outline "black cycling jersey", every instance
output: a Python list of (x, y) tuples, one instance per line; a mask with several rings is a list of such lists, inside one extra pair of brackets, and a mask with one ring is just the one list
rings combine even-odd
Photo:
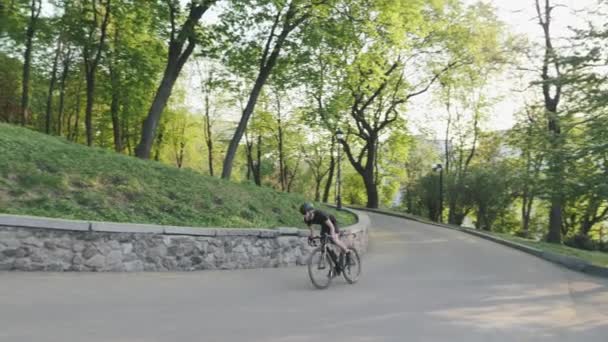
[(312, 219), (308, 220), (305, 219), (304, 222), (309, 226), (313, 224), (317, 224), (321, 226), (321, 235), (326, 235), (330, 234), (330, 228), (326, 223), (328, 219), (333, 223), (336, 233), (339, 233), (339, 231), (335, 217), (324, 212), (320, 210), (314, 210)]

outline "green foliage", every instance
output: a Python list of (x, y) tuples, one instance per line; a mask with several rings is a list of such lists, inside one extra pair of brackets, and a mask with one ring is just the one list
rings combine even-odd
[(15, 58), (12, 58), (1, 52), (0, 53), (0, 79), (0, 106), (1, 110), (0, 115), (0, 121), (12, 122), (16, 121), (19, 114), (20, 103), (18, 100), (20, 95), (19, 90), (21, 87), (21, 81), (20, 72), (22, 68), (22, 63)]
[(423, 216), (435, 221), (439, 221), (439, 204), (440, 200), (439, 193), (439, 176), (433, 173), (429, 173), (417, 179), (413, 186), (409, 187), (406, 193), (406, 197), (409, 202), (406, 207), (408, 211), (415, 215)]
[[(467, 198), (471, 200), (475, 206), (476, 216), (476, 220), (475, 225), (477, 229), (492, 230), (495, 222), (500, 218), (506, 218), (511, 209), (511, 204), (513, 200), (510, 189), (510, 179), (509, 170), (503, 165), (498, 165), (494, 167), (489, 167), (484, 165), (472, 168), (466, 179)], [(505, 229), (509, 227), (502, 226), (501, 229)]]
[[(26, 129), (0, 124), (0, 153), (3, 157), (0, 167), (0, 208), (3, 213), (20, 214), (80, 219), (190, 226), (254, 227), (303, 226), (298, 207), (306, 199), (300, 195), (279, 193), (270, 189), (245, 184), (241, 185), (205, 176), (191, 170), (165, 166), (157, 162), (139, 160), (97, 148), (87, 148), (56, 138), (43, 135)], [(346, 225), (353, 222), (353, 216), (327, 209), (338, 216), (340, 223)]]
[(343, 184), (342, 197), (345, 203), (349, 203), (355, 205), (364, 205), (366, 202), (366, 195), (365, 188), (363, 182), (358, 174), (352, 171), (347, 173), (343, 174)]

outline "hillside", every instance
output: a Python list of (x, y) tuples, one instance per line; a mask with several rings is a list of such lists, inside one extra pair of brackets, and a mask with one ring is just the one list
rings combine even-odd
[[(298, 211), (299, 206), (305, 199), (300, 195), (283, 193), (249, 184), (238, 184), (203, 175), (191, 170), (179, 169), (152, 161), (146, 161), (98, 148), (90, 148), (23, 128), (0, 123), (0, 213), (31, 215), (62, 218), (204, 227), (257, 227), (302, 226), (302, 218)], [(356, 221), (352, 215), (325, 208), (335, 214), (342, 226)]]

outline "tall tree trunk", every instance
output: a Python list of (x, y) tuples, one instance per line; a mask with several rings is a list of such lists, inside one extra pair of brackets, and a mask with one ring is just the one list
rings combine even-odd
[(209, 172), (210, 176), (214, 176), (213, 159), (213, 144), (212, 127), (210, 119), (210, 106), (209, 95), (210, 94), (206, 93), (205, 98), (205, 138), (208, 151), (208, 164)]
[(49, 88), (47, 98), (46, 108), (45, 123), (45, 134), (51, 134), (52, 109), (53, 94), (57, 77), (57, 73), (59, 58), (61, 54), (62, 47), (61, 38), (58, 41), (55, 55), (52, 68), (51, 77), (49, 84)]
[[(87, 90), (86, 89), (87, 99), (85, 114), (86, 142), (88, 146), (92, 146), (93, 142), (92, 112), (95, 95), (95, 84), (96, 72), (100, 59), (106, 37), (108, 23), (111, 11), (111, 0), (106, 0), (105, 11), (101, 24), (99, 36), (100, 36), (95, 48), (93, 48), (86, 43), (83, 49), (83, 52)], [(96, 0), (92, 0), (92, 8), (94, 17), (93, 24), (96, 27), (91, 27), (89, 33), (89, 39), (95, 38), (97, 30), (97, 15)]]
[[(325, 186), (323, 196), (323, 202), (328, 204), (331, 187), (333, 180), (334, 170), (335, 172), (336, 160), (334, 154), (334, 152), (336, 148), (336, 138), (332, 135), (331, 143), (330, 156), (330, 164), (328, 172), (328, 178), (325, 184)], [(340, 148), (339, 145), (338, 148)]]
[(378, 208), (379, 204), (379, 198), (378, 194), (377, 185), (375, 182), (373, 172), (368, 172), (360, 176), (364, 177), (363, 178), (366, 190), (367, 196), (367, 201), (366, 208)]
[(247, 163), (247, 172), (246, 176), (247, 180), (250, 180), (253, 169), (253, 159), (252, 154), (253, 142), (250, 141), (247, 132), (245, 132), (246, 151)]
[(379, 208), (379, 199), (376, 179), (375, 174), (375, 165), (377, 150), (378, 140), (376, 136), (371, 136), (369, 142), (370, 147), (367, 154), (367, 158), (365, 172), (361, 176), (363, 177), (366, 188), (367, 195), (368, 199), (367, 204), (367, 208)]
[(297, 162), (296, 164), (291, 172), (290, 173), (288, 169), (286, 169), (286, 175), (288, 178), (287, 187), (286, 189), (288, 193), (291, 192), (292, 186), (296, 177), (297, 173), (299, 169), (299, 165)]
[[(361, 151), (358, 159), (355, 159), (348, 143), (344, 140), (340, 141), (351, 164), (363, 179), (365, 185), (367, 196), (367, 208), (378, 208), (379, 204), (379, 199), (375, 174), (375, 172), (376, 146), (378, 143), (378, 136), (374, 133), (368, 135), (365, 146)], [(365, 166), (362, 165), (362, 157), (364, 153), (366, 157)]]
[(247, 124), (252, 113), (263, 86), (269, 76), (270, 70), (259, 74), (251, 93), (247, 104), (242, 114), (241, 119), (237, 127), (234, 135), (230, 143), (226, 154), (222, 172), (222, 178), (226, 179), (230, 179), (232, 168), (238, 145), (247, 126)]
[(318, 179), (316, 179), (315, 188), (315, 201), (318, 202), (320, 201), (320, 188), (322, 180)]
[(332, 146), (331, 153), (329, 170), (328, 174), (328, 178), (325, 184), (325, 188), (323, 194), (323, 201), (324, 203), (328, 203), (329, 199), (329, 195), (331, 190), (331, 186), (333, 182), (333, 178), (334, 174), (336, 161), (335, 158), (334, 154), (335, 142), (334, 138), (332, 138)]
[(74, 127), (72, 131), (72, 137), (71, 141), (76, 142), (78, 141), (79, 136), (80, 120), (81, 104), (81, 100), (80, 91), (77, 100), (75, 115), (75, 120)]
[(164, 130), (161, 125), (161, 127), (159, 131), (159, 133), (156, 138), (156, 146), (154, 158), (155, 161), (159, 161), (160, 159), (160, 153), (163, 141), (164, 141)]
[(67, 124), (67, 129), (66, 136), (69, 141), (74, 141), (72, 140), (73, 134), (73, 129), (72, 120), (79, 106), (80, 93), (81, 87), (81, 80), (78, 80), (78, 84), (77, 89), (75, 93), (76, 97), (76, 106), (72, 109), (69, 112), (67, 119), (66, 126)]
[(120, 92), (121, 92), (119, 79), (120, 77), (110, 61), (109, 71), (110, 75), (111, 87), (111, 105), (110, 107), (112, 123), (113, 131), (114, 145), (115, 151), (119, 153), (123, 151), (123, 139), (121, 135), (120, 119), (119, 115), (120, 107)]
[(287, 185), (287, 167), (285, 162), (284, 147), (284, 140), (282, 120), (281, 105), (281, 100), (279, 91), (275, 90), (276, 101), (277, 109), (277, 116), (276, 120), (277, 126), (277, 133), (276, 135), (278, 148), (279, 160), (279, 180), (281, 188), (281, 191), (286, 191)]
[(261, 135), (258, 135), (257, 140), (257, 165), (253, 165), (256, 166), (253, 168), (254, 180), (256, 184), (256, 185), (260, 186), (262, 185), (261, 178), (261, 159), (262, 151), (261, 153), (262, 145), (262, 139)]
[(185, 142), (183, 141), (182, 140), (179, 144), (179, 148), (178, 152), (176, 156), (176, 163), (178, 168), (181, 169), (183, 165), (183, 163), (185, 151), (184, 152), (185, 146)]
[(528, 206), (528, 197), (527, 190), (522, 197), (521, 220), (522, 218), (522, 232), (524, 236), (525, 237), (529, 237), (529, 218), (530, 220), (529, 214), (527, 210)]
[(283, 143), (283, 131), (281, 125), (281, 121), (279, 117), (278, 124), (278, 142), (279, 162), (280, 176), (281, 190), (284, 191), (286, 190), (287, 180), (287, 166), (285, 165), (285, 161)]
[(446, 127), (444, 143), (444, 154), (445, 159), (444, 164), (445, 172), (447, 175), (450, 171), (451, 148), (450, 143), (450, 132), (452, 115), (451, 112), (450, 93), (450, 89), (448, 85), (448, 91), (446, 103), (446, 109), (448, 116)]
[(580, 235), (584, 236), (588, 236), (588, 235), (590, 231), (593, 226), (593, 222), (590, 220), (588, 216), (585, 216), (581, 225), (581, 228)]
[(60, 82), (60, 93), (58, 114), (57, 123), (57, 133), (60, 137), (62, 135), (64, 115), (65, 97), (65, 92), (66, 84), (69, 73), (69, 69), (71, 61), (71, 49), (68, 45), (67, 52), (64, 57), (63, 64), (63, 68), (61, 77)]
[(73, 113), (75, 116), (75, 122), (72, 128), (70, 124), (72, 116), (71, 114), (68, 120), (68, 140), (75, 142), (77, 140), (79, 132), (79, 124), (81, 108), (81, 97), (82, 83), (82, 78), (79, 79), (76, 95), (77, 96), (76, 101), (76, 105)]
[(92, 114), (92, 110), (94, 98), (95, 76), (95, 72), (91, 73), (87, 71), (86, 80), (86, 96), (85, 119), (85, 126), (86, 142), (88, 146), (92, 146), (93, 142)]
[(130, 156), (134, 155), (133, 154), (131, 140), (131, 135), (130, 129), (129, 120), (123, 116), (121, 119), (121, 127), (122, 131), (121, 135), (123, 144), (123, 151), (126, 150), (127, 154)]
[[(282, 48), (290, 32), (307, 19), (306, 14), (295, 20), (296, 12), (296, 6), (294, 1), (291, 1), (284, 18), (281, 33), (277, 36), (275, 36), (275, 31), (279, 23), (281, 16), (281, 10), (276, 14), (274, 23), (267, 39), (266, 45), (261, 59), (259, 72), (249, 97), (248, 101), (227, 151), (223, 167), (222, 174), (222, 179), (230, 179), (234, 160), (241, 139), (247, 126), (249, 120), (254, 110), (259, 96), (263, 87), (271, 73), (276, 63)], [(277, 37), (271, 52), (270, 51), (270, 46), (275, 37)]]
[[(171, 94), (175, 82), (184, 64), (179, 65), (175, 64), (175, 59), (179, 57), (178, 55), (173, 57), (170, 57), (161, 82), (147, 116), (143, 124), (140, 142), (136, 148), (136, 156), (143, 159), (148, 159), (160, 119), (162, 113)], [(183, 54), (189, 57), (194, 47), (194, 43), (192, 42)]]
[(115, 151), (119, 153), (123, 151), (123, 139), (121, 135), (121, 131), (119, 113), (119, 96), (114, 90), (112, 94), (111, 105), (111, 112), (113, 131), (114, 143)]
[(169, 1), (171, 17), (171, 27), (172, 27), (168, 53), (168, 58), (163, 77), (142, 127), (141, 139), (136, 149), (136, 156), (143, 159), (149, 159), (152, 146), (161, 115), (171, 94), (175, 82), (184, 65), (189, 58), (196, 44), (195, 28), (203, 14), (217, 1), (215, 0), (205, 0), (201, 2), (192, 2), (188, 16), (178, 33), (175, 29), (175, 10)]
[[(561, 130), (557, 108), (560, 101), (562, 86), (559, 80), (561, 74), (559, 65), (553, 45), (550, 32), (551, 16), (551, 12), (554, 7), (550, 5), (550, 0), (544, 0), (544, 10), (541, 9), (540, 0), (536, 0), (536, 9), (539, 22), (543, 30), (545, 43), (544, 48), (544, 56), (542, 66), (542, 87), (545, 109), (547, 114), (548, 130), (551, 141), (550, 143), (551, 147), (549, 163), (549, 171), (552, 177), (552, 189), (550, 197), (549, 230), (547, 237), (547, 242), (558, 243), (562, 242), (561, 236), (563, 197), (562, 193), (563, 169), (561, 151)], [(555, 75), (550, 75), (549, 70), (550, 65), (554, 69)], [(551, 93), (552, 88), (554, 88), (553, 96)]]
[(29, 109), (29, 85), (30, 81), (31, 59), (33, 40), (36, 30), (37, 23), (41, 9), (41, 0), (32, 0), (30, 8), (30, 18), (26, 33), (26, 41), (24, 54), (24, 58), (22, 82), (21, 116), (21, 125), (25, 125), (28, 123)]
[(121, 76), (115, 65), (116, 61), (116, 50), (120, 43), (120, 30), (118, 26), (116, 26), (114, 32), (113, 50), (111, 50), (108, 64), (111, 89), (111, 102), (110, 109), (112, 122), (114, 146), (115, 151), (119, 153), (123, 152), (123, 141), (120, 116), (120, 95), (122, 90), (120, 82)]

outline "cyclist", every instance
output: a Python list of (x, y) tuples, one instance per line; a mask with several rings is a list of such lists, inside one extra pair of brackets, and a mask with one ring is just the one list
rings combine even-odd
[[(338, 235), (339, 231), (336, 221), (334, 217), (320, 210), (315, 210), (313, 204), (306, 202), (301, 205), (300, 210), (301, 213), (304, 217), (304, 222), (308, 225), (310, 232), (309, 240), (313, 239), (314, 233), (313, 224), (317, 224), (321, 226), (321, 236), (329, 235), (333, 243), (337, 245), (346, 256), (347, 263), (350, 259), (350, 251), (346, 245), (340, 240)], [(340, 270), (338, 268), (337, 273), (339, 274)]]

